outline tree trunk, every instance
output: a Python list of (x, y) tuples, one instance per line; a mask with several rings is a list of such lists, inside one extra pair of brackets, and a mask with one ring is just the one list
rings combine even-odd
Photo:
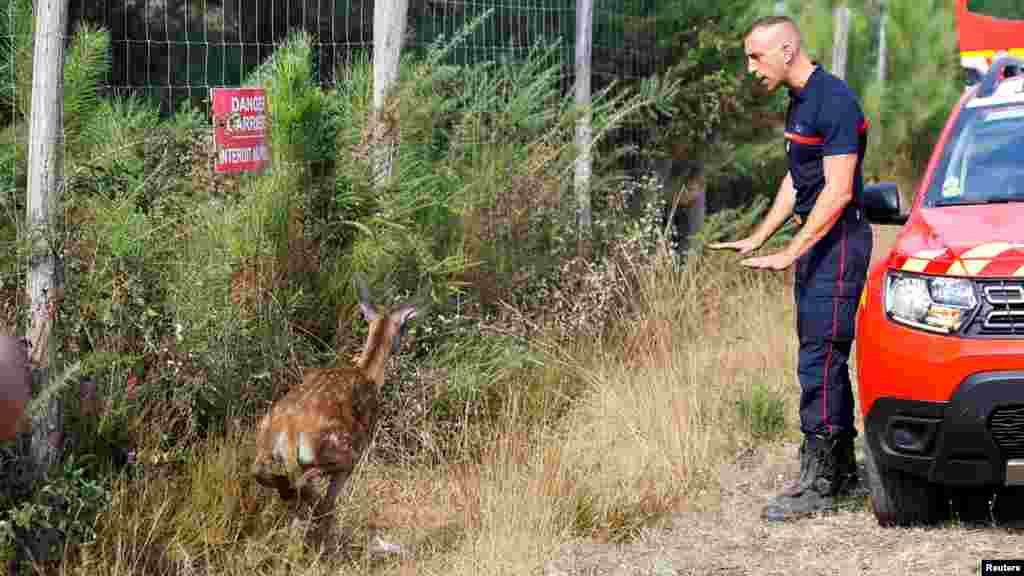
[(879, 36), (877, 68), (877, 80), (884, 89), (886, 74), (887, 48), (886, 41), (886, 27), (887, 11), (885, 1), (883, 0), (879, 6), (880, 11), (879, 18)]
[(850, 11), (846, 5), (839, 5), (834, 8), (833, 14), (834, 18), (834, 37), (832, 63), (832, 73), (840, 78), (845, 78), (846, 74), (846, 70), (848, 46), (848, 34)]
[(582, 253), (589, 253), (592, 221), (590, 188), (592, 169), (592, 151), (591, 68), (593, 17), (593, 0), (576, 0), (576, 40), (575, 63), (575, 101), (580, 113), (576, 123), (576, 132), (575, 136), (577, 152), (574, 181), (577, 204), (577, 222), (580, 247)]
[[(53, 242), (57, 229), (56, 222), (62, 189), (62, 132), (64, 33), (67, 16), (67, 0), (37, 0), (30, 129), (27, 217), (27, 229), (32, 243), (27, 282), (30, 310), (29, 338), (35, 393), (39, 394), (57, 374), (55, 363), (56, 343), (54, 327), (61, 288), (59, 263)], [(32, 417), (32, 437), (30, 455), (37, 476), (45, 475), (59, 458), (62, 441), (63, 423), (59, 395), (55, 394), (42, 407), (36, 406)]]
[(704, 175), (703, 166), (697, 166), (695, 174), (687, 181), (688, 204), (685, 208), (687, 228), (680, 248), (684, 250), (689, 247), (690, 237), (699, 232), (703, 226), (706, 218), (707, 209), (706, 194), (706, 180)]
[(406, 20), (408, 9), (408, 0), (376, 0), (374, 10), (374, 50), (373, 59), (374, 81), (370, 125), (373, 132), (373, 142), (370, 148), (374, 186), (382, 186), (391, 178), (395, 141), (394, 135), (398, 128), (386, 114), (387, 97), (398, 79), (400, 55), (406, 28)]
[(677, 242), (676, 248), (681, 255), (688, 250), (691, 236), (700, 231), (706, 219), (707, 209), (706, 182), (703, 165), (697, 162), (668, 158), (655, 161), (653, 170), (661, 184), (668, 209), (668, 223)]

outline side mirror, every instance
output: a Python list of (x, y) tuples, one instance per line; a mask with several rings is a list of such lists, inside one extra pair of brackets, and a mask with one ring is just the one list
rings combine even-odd
[(868, 184), (863, 187), (862, 206), (865, 211), (865, 215), (868, 221), (874, 224), (889, 225), (902, 225), (908, 220), (908, 214), (902, 213), (899, 190), (896, 182), (882, 182), (874, 184)]

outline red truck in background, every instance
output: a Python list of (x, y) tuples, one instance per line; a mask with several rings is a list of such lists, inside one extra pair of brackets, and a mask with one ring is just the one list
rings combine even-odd
[(968, 72), (969, 84), (974, 84), (988, 71), (994, 59), (1003, 56), (1012, 56), (1024, 59), (1024, 21), (999, 18), (973, 12), (968, 9), (968, 0), (956, 0), (956, 12), (958, 39), (962, 67)]
[(962, 64), (978, 74), (953, 108), (933, 152), (908, 214), (903, 212), (895, 183), (865, 185), (863, 208), (872, 223), (903, 225), (890, 252), (871, 268), (859, 308), (856, 338), (856, 363), (860, 411), (864, 418), (864, 451), (872, 508), (879, 524), (900, 526), (941, 522), (952, 518), (969, 521), (1014, 520), (1024, 517), (1024, 48), (1024, 21), (1001, 20), (969, 12), (966, 0), (958, 0), (957, 9)]

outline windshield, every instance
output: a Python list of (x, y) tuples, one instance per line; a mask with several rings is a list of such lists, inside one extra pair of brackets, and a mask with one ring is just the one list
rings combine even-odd
[(958, 204), (981, 204), (997, 202), (1024, 202), (1024, 105), (1018, 104), (1011, 106), (965, 110), (953, 137), (947, 145), (943, 160), (937, 168), (929, 190), (928, 203), (935, 206)]

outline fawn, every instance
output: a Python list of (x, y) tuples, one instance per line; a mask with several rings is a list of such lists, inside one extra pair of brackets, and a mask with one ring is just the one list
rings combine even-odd
[[(357, 365), (305, 370), (301, 383), (276, 402), (257, 425), (256, 456), (251, 471), (260, 484), (277, 490), (283, 499), (290, 500), (298, 496), (299, 501), (312, 496), (311, 480), (329, 478), (327, 493), (316, 510), (317, 516), (327, 516), (333, 511), (339, 488), (350, 475), (368, 444), (376, 423), (379, 409), (379, 389), (383, 383), (386, 362), (390, 355), (397, 352), (408, 322), (417, 315), (417, 307), (412, 304), (400, 305), (388, 311), (380, 310), (371, 303), (365, 280), (358, 274), (354, 279), (363, 316), (369, 324), (368, 336)], [(375, 544), (387, 551), (399, 551), (397, 547), (378, 540)]]

